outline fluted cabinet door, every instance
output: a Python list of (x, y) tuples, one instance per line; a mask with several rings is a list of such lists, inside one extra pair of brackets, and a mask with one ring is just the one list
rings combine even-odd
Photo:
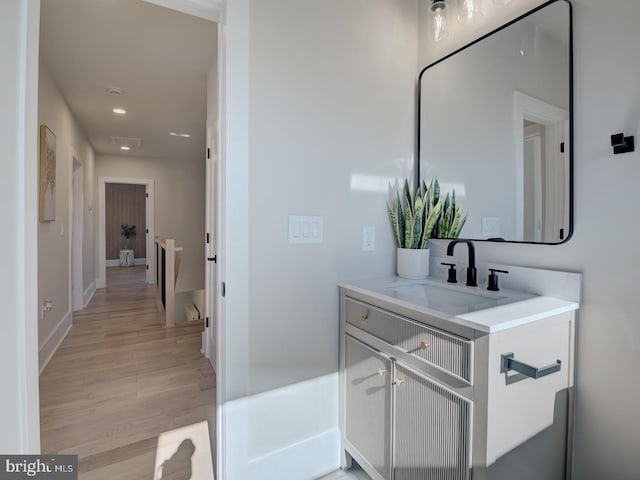
[(396, 363), (394, 384), (395, 406), (394, 451), (394, 480), (468, 480), (470, 476), (470, 447), (471, 403), (427, 378), (403, 367), (401, 363)]
[(346, 377), (345, 402), (346, 414), (345, 437), (384, 479), (391, 479), (391, 380), (391, 361), (355, 339), (347, 336), (346, 341), (345, 355)]

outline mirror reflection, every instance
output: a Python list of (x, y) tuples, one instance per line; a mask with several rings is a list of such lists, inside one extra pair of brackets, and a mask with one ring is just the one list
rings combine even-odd
[(558, 0), (423, 70), (420, 77), (419, 171), (422, 181), (437, 177), (444, 193), (453, 190), (469, 216), (461, 237), (482, 240), (493, 239), (526, 242), (560, 243), (570, 237), (571, 221), (571, 144), (570, 140), (571, 98), (570, 4), (563, 0)]

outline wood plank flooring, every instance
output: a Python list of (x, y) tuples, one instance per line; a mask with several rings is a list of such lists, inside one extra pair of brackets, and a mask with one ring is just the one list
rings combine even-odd
[(164, 330), (161, 326), (155, 296), (155, 286), (145, 285), (146, 269), (142, 267), (107, 268), (107, 288), (98, 290), (85, 310), (74, 314), (74, 325), (40, 377), (41, 444), (43, 453), (79, 454), (80, 480), (141, 480), (152, 479), (158, 434), (205, 420), (209, 420), (209, 429), (215, 429), (215, 377), (208, 361), (200, 352), (202, 323)]

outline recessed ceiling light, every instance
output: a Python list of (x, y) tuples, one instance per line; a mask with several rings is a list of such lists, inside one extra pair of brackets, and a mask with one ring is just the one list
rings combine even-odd
[(121, 150), (128, 151), (131, 149), (129, 148), (131, 147), (127, 146), (124, 145), (120, 147)]
[(125, 115), (127, 113), (125, 109), (121, 108), (115, 108), (112, 110), (114, 114), (123, 115)]
[(191, 136), (190, 134), (182, 133), (184, 134), (180, 134), (180, 136), (186, 138), (190, 138)]
[(174, 136), (179, 136), (178, 134), (174, 132), (170, 132), (169, 135)]
[(109, 86), (106, 88), (108, 93), (111, 95), (116, 95), (118, 96), (123, 95), (124, 91), (122, 88), (115, 86)]

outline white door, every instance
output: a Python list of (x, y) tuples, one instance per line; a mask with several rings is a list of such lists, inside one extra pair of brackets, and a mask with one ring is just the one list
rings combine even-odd
[(212, 128), (207, 127), (206, 173), (206, 221), (205, 256), (206, 262), (205, 277), (205, 289), (206, 295), (205, 317), (206, 317), (203, 349), (215, 371), (216, 347), (216, 328), (217, 318), (216, 314), (217, 282), (217, 225), (216, 221), (217, 197), (218, 163)]

